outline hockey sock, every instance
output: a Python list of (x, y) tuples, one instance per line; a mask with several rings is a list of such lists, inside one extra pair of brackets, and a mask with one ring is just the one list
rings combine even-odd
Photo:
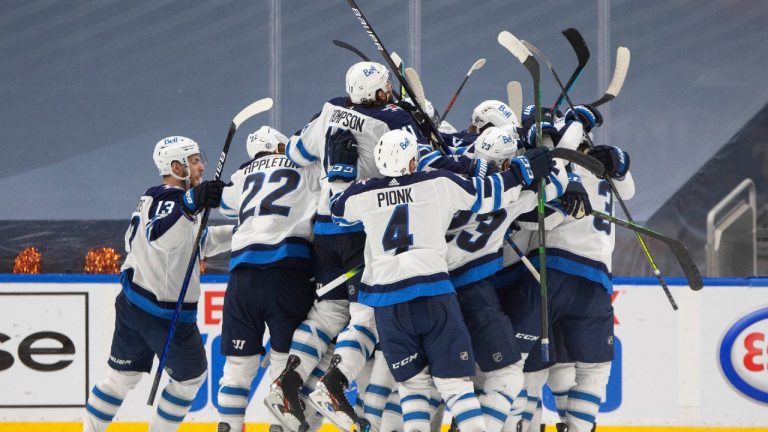
[(340, 355), (342, 360), (337, 367), (342, 372), (349, 382), (355, 379), (360, 371), (363, 369), (374, 350), (377, 339), (373, 308), (357, 303), (351, 303), (349, 308), (350, 316), (350, 323), (346, 328), (339, 333), (334, 354)]
[(543, 386), (546, 381), (548, 374), (548, 369), (538, 371), (524, 374), (525, 388), (527, 395), (525, 408), (522, 414), (523, 426), (522, 431), (537, 431), (539, 423), (535, 422), (536, 412), (541, 403), (540, 398)]
[[(241, 431), (249, 398), (251, 383), (258, 371), (260, 365), (261, 355), (240, 357), (227, 356), (223, 371), (223, 375), (219, 382), (218, 403), (219, 421), (228, 424), (232, 431)], [(277, 357), (284, 356), (283, 363), (287, 357), (287, 353), (271, 353), (271, 362)]]
[(118, 371), (108, 366), (106, 377), (95, 385), (92, 390), (87, 401), (86, 408), (86, 414), (84, 420), (84, 432), (101, 432), (105, 431), (120, 407), (124, 398), (136, 385), (140, 381), (142, 373), (136, 372)]
[(442, 428), (443, 419), (445, 411), (445, 405), (442, 400), (441, 396), (437, 389), (433, 387), (429, 397), (431, 423), (430, 424), (430, 428), (432, 432), (440, 432)]
[(459, 428), (463, 432), (480, 432), (486, 429), (480, 404), (475, 394), (471, 380), (468, 378), (442, 378), (434, 377), (434, 381), (437, 388), (440, 392), (444, 401), (454, 417)]
[(328, 345), (331, 341), (346, 324), (349, 319), (348, 300), (326, 300), (316, 302), (310, 311), (306, 320), (298, 326), (294, 333), (289, 354), (299, 356), (300, 362), (296, 370), (303, 382), (307, 380), (311, 372), (318, 364)]
[(375, 430), (381, 430), (380, 428), (385, 407), (396, 383), (390, 372), (385, 358), (380, 350), (375, 352), (373, 362), (373, 366), (369, 382), (364, 393), (364, 417), (372, 426)]
[(576, 385), (568, 392), (567, 423), (570, 432), (590, 432), (595, 421), (601, 401), (605, 397), (606, 388), (610, 374), (611, 362), (599, 363), (586, 363), (576, 362), (575, 377)]
[(400, 403), (399, 391), (396, 389), (391, 393), (385, 406), (381, 421), (380, 431), (395, 432), (401, 432), (404, 428), (403, 424), (402, 409)]
[(575, 385), (575, 363), (558, 363), (550, 368), (549, 376), (547, 382), (554, 396), (559, 417), (561, 422), (565, 423), (568, 399), (568, 393)]
[(197, 377), (183, 381), (172, 380), (165, 388), (162, 393), (155, 413), (150, 422), (150, 430), (154, 432), (175, 432), (178, 428), (191, 407), (194, 398), (207, 375), (207, 371)]
[(414, 376), (399, 385), (400, 402), (403, 413), (404, 432), (426, 431), (430, 429), (430, 413), (429, 396), (431, 388), (431, 380), (426, 368)]
[(316, 384), (323, 375), (325, 370), (329, 367), (332, 355), (336, 345), (330, 344), (323, 355), (319, 364), (312, 371), (309, 377), (304, 383), (300, 393), (300, 397), (304, 402), (305, 409), (304, 411), (306, 420), (310, 427), (309, 430), (315, 430), (319, 429), (323, 422), (325, 417), (319, 412), (307, 401), (307, 396), (316, 389)]
[(524, 410), (525, 406), (527, 402), (527, 393), (525, 389), (522, 389), (519, 393), (514, 399), (513, 403), (510, 409), (510, 412), (503, 428), (503, 432), (516, 432), (518, 422), (521, 421), (521, 416)]
[(498, 370), (487, 372), (483, 389), (485, 393), (478, 397), (484, 415), (487, 432), (500, 432), (503, 428), (513, 403), (513, 397), (519, 393), (523, 386), (524, 377), (523, 372), (523, 362), (522, 360), (517, 363), (510, 365)]

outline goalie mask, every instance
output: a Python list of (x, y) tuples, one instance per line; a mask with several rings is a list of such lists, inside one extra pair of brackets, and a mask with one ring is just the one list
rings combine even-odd
[[(186, 137), (180, 136), (170, 136), (159, 141), (154, 148), (153, 158), (156, 165), (161, 176), (171, 175), (175, 178), (188, 182), (190, 173), (188, 159), (191, 155), (200, 154), (200, 150), (198, 144), (194, 141)], [(172, 168), (173, 161), (179, 162), (185, 170), (185, 177), (180, 177), (173, 173)]]
[(278, 152), (279, 144), (284, 144), (288, 141), (287, 137), (277, 130), (265, 125), (249, 135), (246, 140), (246, 146), (248, 155), (252, 159), (256, 157), (256, 155), (263, 152), (274, 153)]
[(495, 127), (489, 127), (475, 140), (475, 157), (490, 162), (495, 162), (499, 167), (503, 167), (503, 163), (516, 155), (518, 148), (518, 141), (510, 134), (501, 128)]
[(515, 114), (509, 106), (503, 102), (496, 100), (487, 100), (478, 105), (473, 111), (472, 116), (472, 124), (480, 131), (489, 126), (503, 127), (512, 126), (517, 126), (519, 122)]
[(382, 175), (389, 177), (396, 177), (410, 174), (410, 162), (413, 160), (418, 161), (418, 145), (416, 137), (412, 134), (403, 130), (397, 129), (384, 134), (379, 141), (374, 149), (374, 154), (376, 165)]
[(346, 78), (346, 90), (352, 103), (357, 104), (376, 103), (376, 94), (379, 89), (388, 94), (391, 89), (391, 83), (389, 83), (389, 73), (383, 64), (372, 62), (359, 62), (354, 65), (347, 71)]

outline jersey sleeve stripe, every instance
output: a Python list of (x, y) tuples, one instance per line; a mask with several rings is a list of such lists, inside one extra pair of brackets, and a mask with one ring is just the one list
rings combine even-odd
[(493, 209), (494, 211), (498, 210), (501, 206), (501, 198), (503, 190), (502, 189), (501, 181), (498, 175), (494, 175), (490, 177), (493, 184), (494, 201), (494, 205)]
[(483, 196), (483, 180), (478, 177), (473, 178), (475, 187), (475, 192), (476, 198), (474, 203), (470, 210), (471, 212), (475, 213), (481, 208)]

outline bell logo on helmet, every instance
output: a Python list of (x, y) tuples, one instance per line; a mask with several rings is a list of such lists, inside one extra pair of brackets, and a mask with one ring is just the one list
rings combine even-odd
[(512, 113), (511, 112), (506, 105), (502, 104), (498, 107), (498, 109), (506, 118), (510, 118), (510, 117)]
[(166, 138), (164, 140), (164, 144), (170, 144), (178, 142), (178, 137), (176, 136), (172, 137)]
[(404, 138), (404, 140), (399, 144), (400, 146), (403, 150), (408, 149), (406, 148), (410, 145), (410, 141), (408, 138)]
[(362, 71), (365, 76), (368, 77), (379, 71), (374, 67), (376, 66), (372, 65), (369, 67), (371, 68), (365, 69)]
[(502, 137), (501, 137), (504, 144), (508, 144), (512, 142), (512, 137), (509, 135), (502, 135)]

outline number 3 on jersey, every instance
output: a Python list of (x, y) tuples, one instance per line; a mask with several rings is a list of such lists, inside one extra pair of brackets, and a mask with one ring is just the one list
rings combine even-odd
[[(598, 184), (598, 194), (602, 196), (606, 197), (606, 203), (604, 208), (604, 212), (609, 215), (613, 215), (613, 202), (612, 191), (608, 182), (604, 180)], [(595, 217), (593, 217), (593, 225), (596, 230), (601, 231), (609, 235), (611, 234), (612, 225), (611, 222)]]
[(413, 243), (413, 236), (409, 232), (409, 226), (408, 204), (401, 204), (396, 206), (384, 232), (382, 240), (382, 244), (385, 251), (395, 250), (395, 255), (399, 254), (408, 250)]

